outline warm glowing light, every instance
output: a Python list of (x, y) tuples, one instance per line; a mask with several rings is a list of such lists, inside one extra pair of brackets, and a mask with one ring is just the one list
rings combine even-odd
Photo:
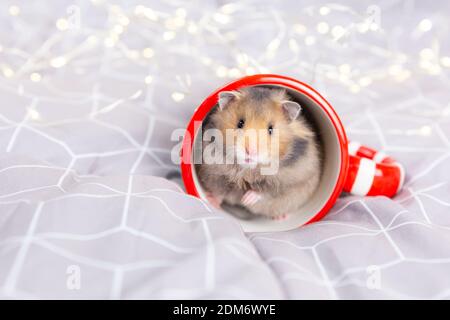
[(377, 23), (373, 22), (369, 25), (369, 29), (373, 31), (375, 31), (379, 30), (379, 25)]
[(294, 39), (290, 39), (289, 42), (289, 47), (293, 52), (298, 53), (299, 51), (299, 46), (296, 40)]
[(148, 59), (153, 57), (154, 55), (154, 50), (151, 48), (146, 48), (142, 50), (142, 56)]
[(32, 120), (36, 121), (41, 119), (41, 117), (38, 111), (33, 108), (29, 108), (28, 111), (28, 117)]
[(272, 51), (272, 52), (277, 50), (279, 47), (280, 43), (280, 39), (276, 38), (274, 39), (268, 44), (267, 49), (268, 51)]
[(228, 72), (228, 69), (224, 66), (218, 66), (216, 70), (216, 74), (217, 76), (222, 78), (227, 76)]
[(11, 68), (7, 67), (4, 67), (2, 71), (3, 75), (7, 78), (10, 78), (14, 76), (14, 72)]
[(316, 40), (314, 36), (307, 36), (304, 41), (307, 46), (311, 46), (315, 44)]
[(353, 93), (358, 93), (361, 89), (359, 85), (355, 84), (354, 84), (350, 86), (350, 91)]
[[(89, 51), (95, 46), (113, 47), (120, 43), (118, 50), (107, 50), (116, 60), (124, 58), (139, 60), (138, 66), (153, 65), (157, 67), (160, 51), (154, 59), (162, 40), (178, 43), (180, 37), (187, 42), (176, 49), (183, 50), (217, 78), (237, 78), (247, 75), (280, 71), (277, 65), (301, 60), (301, 65), (325, 77), (341, 83), (349, 93), (359, 93), (374, 84), (381, 85), (387, 80), (387, 85), (406, 80), (417, 74), (438, 75), (450, 69), (450, 57), (444, 50), (441, 38), (444, 34), (437, 32), (432, 39), (423, 39), (425, 44), (414, 51), (401, 52), (403, 48), (392, 49), (383, 42), (372, 43), (366, 47), (367, 51), (384, 57), (388, 65), (366, 64), (370, 70), (364, 69), (365, 63), (360, 65), (350, 52), (343, 59), (325, 60), (314, 68), (312, 61), (319, 61), (321, 53), (312, 46), (320, 44), (324, 50), (329, 49), (324, 55), (329, 55), (333, 48), (338, 56), (345, 53), (340, 51), (335, 41), (340, 38), (343, 46), (350, 48), (365, 44), (365, 40), (357, 34), (380, 30), (382, 26), (370, 17), (357, 14), (350, 6), (333, 4), (304, 8), (298, 18), (299, 23), (291, 24), (283, 19), (275, 21), (281, 32), (265, 37), (266, 51), (246, 53), (247, 46), (241, 46), (247, 33), (242, 33), (234, 20), (244, 21), (247, 6), (236, 2), (228, 3), (210, 11), (206, 17), (188, 14), (192, 13), (191, 6), (166, 8), (150, 4), (128, 7), (116, 5), (104, 0), (89, 0), (96, 5), (103, 4), (109, 21), (91, 30), (91, 24), (83, 25), (87, 29), (74, 35), (83, 43), (75, 47), (66, 42), (66, 36), (73, 36), (70, 31), (64, 38), (61, 31), (72, 30), (72, 18), (77, 18), (67, 10), (66, 15), (57, 16), (50, 21), (58, 37), (62, 37), (63, 41), (41, 55), (43, 59), (30, 60), (23, 69), (19, 63), (10, 66), (0, 63), (0, 76), (8, 78), (15, 77), (36, 83), (46, 81), (52, 72), (50, 68), (64, 68), (70, 63), (76, 75), (89, 70), (87, 64), (98, 62), (97, 51)], [(414, 22), (413, 31), (405, 35), (416, 41), (425, 32), (437, 30), (439, 20), (424, 17)], [(5, 8), (6, 13), (12, 21), (19, 19), (10, 17), (31, 13), (17, 1), (20, 6), (8, 4)], [(185, 99), (192, 79), (188, 79), (176, 92), (168, 92), (172, 100), (179, 102)], [(227, 54), (222, 56), (213, 51), (209, 52), (202, 42), (205, 36), (212, 39), (215, 48), (227, 48)], [(430, 135), (432, 127), (418, 125), (413, 134)], [(281, 49), (286, 50), (286, 44), (292, 57), (281, 57), (275, 61), (270, 59)], [(154, 76), (144, 74), (139, 77), (147, 86), (155, 83)], [(4, 48), (0, 47), (0, 51), (5, 50), (8, 55), (22, 53), (14, 47)], [(249, 21), (255, 24), (264, 20), (266, 12), (258, 12), (258, 19)], [(140, 48), (135, 39), (149, 40)], [(255, 25), (256, 34), (266, 32), (261, 24), (261, 30)], [(153, 32), (163, 38), (152, 40)], [(303, 54), (311, 55), (310, 60), (304, 59)], [(343, 15), (349, 14), (346, 19), (334, 15)], [(52, 51), (61, 55), (52, 58)], [(83, 59), (95, 55), (95, 59)], [(450, 116), (450, 104), (446, 114)], [(355, 33), (356, 37), (346, 37)], [(391, 30), (386, 30), (388, 37)], [(199, 50), (190, 51), (194, 47)]]
[(337, 25), (333, 27), (331, 32), (333, 36), (333, 37), (338, 38), (342, 37), (345, 33), (346, 32), (344, 27), (340, 26), (341, 25)]
[(67, 59), (65, 57), (61, 56), (59, 57), (54, 58), (50, 61), (50, 65), (55, 68), (59, 68), (67, 64)]
[(56, 26), (59, 30), (64, 31), (68, 29), (69, 25), (68, 21), (66, 19), (62, 18), (61, 18), (56, 21)]
[(224, 5), (223, 5), (220, 10), (224, 13), (226, 14), (230, 14), (237, 10), (237, 5), (234, 3), (229, 3)]
[(400, 65), (391, 65), (388, 69), (388, 73), (392, 76), (396, 76), (400, 74), (403, 70), (403, 67)]
[(98, 37), (94, 35), (90, 35), (87, 39), (87, 42), (91, 44), (97, 44), (98, 42)]
[(115, 25), (113, 28), (113, 32), (119, 34), (123, 33), (124, 31), (124, 27), (121, 25)]
[(206, 57), (202, 57), (201, 60), (203, 64), (208, 66), (212, 64), (212, 59), (208, 57), (204, 56)]
[(134, 10), (134, 13), (137, 15), (143, 15), (145, 11), (146, 8), (142, 5), (137, 5)]
[(36, 73), (31, 73), (30, 76), (30, 80), (34, 82), (38, 82), (41, 81), (42, 77), (40, 74), (35, 72)]
[(362, 22), (364, 23), (360, 23), (356, 25), (358, 32), (362, 33), (366, 33), (369, 30), (370, 26), (367, 22)]
[(128, 50), (126, 54), (130, 59), (134, 59), (134, 60), (138, 59), (140, 55), (139, 51), (135, 50)]
[(435, 55), (433, 50), (430, 48), (425, 48), (421, 50), (420, 53), (421, 58), (429, 60), (434, 58)]
[(241, 76), (242, 76), (241, 71), (237, 68), (232, 68), (228, 70), (228, 77), (233, 78), (237, 78)]
[(167, 19), (166, 19), (164, 23), (165, 27), (170, 30), (173, 30), (177, 28), (175, 21), (175, 19), (171, 18)]
[(424, 126), (422, 126), (419, 130), (420, 134), (424, 136), (428, 136), (431, 135), (432, 131), (432, 128), (430, 126), (426, 125)]
[(119, 17), (118, 21), (121, 25), (125, 26), (129, 25), (130, 21), (130, 20), (127, 16), (123, 15), (119, 15), (121, 16)]
[(328, 24), (329, 23), (324, 22), (320, 22), (317, 26), (317, 31), (321, 34), (325, 34), (329, 32), (330, 28)]
[(191, 22), (191, 24), (190, 22), (187, 29), (189, 33), (194, 34), (198, 32), (198, 28), (196, 24)]
[(171, 96), (174, 101), (178, 102), (182, 101), (185, 97), (185, 94), (180, 92), (173, 92)]
[(324, 16), (329, 14), (331, 10), (330, 9), (329, 7), (324, 6), (319, 9), (319, 13)]
[(407, 70), (402, 70), (400, 73), (395, 76), (395, 79), (400, 82), (405, 81), (407, 79), (411, 76), (411, 71)]
[(248, 55), (245, 53), (239, 53), (236, 55), (236, 59), (239, 65), (239, 66), (243, 67), (247, 66), (249, 59)]
[(230, 22), (231, 20), (230, 16), (225, 14), (219, 13), (215, 13), (213, 17), (215, 21), (216, 21), (222, 24), (226, 24)]
[(185, 24), (185, 19), (181, 17), (176, 17), (173, 19), (173, 23), (175, 27), (179, 28), (184, 26)]
[(116, 14), (120, 12), (121, 10), (120, 6), (115, 4), (111, 5), (110, 8), (111, 12), (116, 13)]
[(167, 31), (163, 33), (163, 39), (167, 41), (169, 41), (175, 38), (176, 34), (174, 31)]
[(297, 24), (293, 25), (293, 31), (296, 33), (301, 34), (305, 34), (307, 30), (306, 26), (305, 26), (301, 24)]
[(428, 19), (425, 19), (421, 20), (418, 26), (419, 30), (423, 32), (426, 32), (431, 30), (433, 26), (433, 22)]
[(372, 79), (369, 77), (363, 77), (359, 79), (359, 85), (363, 87), (367, 87), (368, 86), (372, 83)]
[(327, 77), (331, 79), (337, 79), (339, 76), (337, 73), (330, 71), (329, 70), (326, 74)]
[(341, 73), (346, 74), (350, 74), (351, 70), (351, 66), (348, 64), (343, 64), (338, 67), (340, 68), (338, 68)]
[(153, 80), (153, 77), (151, 75), (147, 75), (144, 80), (145, 83), (147, 84), (151, 84)]
[(441, 60), (441, 64), (445, 67), (450, 68), (450, 57), (446, 56), (444, 57), (442, 57)]
[(187, 14), (186, 10), (183, 8), (178, 8), (175, 12), (175, 13), (178, 17), (185, 18)]
[(117, 40), (117, 39), (112, 37), (108, 37), (104, 39), (104, 45), (107, 47), (112, 47), (116, 44)]
[(19, 7), (15, 5), (11, 5), (8, 10), (10, 15), (15, 16), (19, 15), (20, 13), (20, 9)]
[(137, 6), (135, 9), (135, 14), (139, 15), (143, 15), (146, 18), (152, 21), (157, 21), (159, 18), (157, 13), (153, 10), (149, 8), (142, 6)]
[(251, 75), (256, 74), (256, 70), (252, 67), (247, 67), (245, 71), (246, 75)]
[(433, 63), (429, 60), (423, 59), (425, 60), (421, 60), (419, 64), (421, 68), (426, 69), (430, 69), (432, 67)]
[(428, 73), (432, 75), (436, 75), (440, 74), (442, 70), (440, 66), (441, 65), (435, 64), (433, 64), (429, 66), (427, 72), (428, 70)]

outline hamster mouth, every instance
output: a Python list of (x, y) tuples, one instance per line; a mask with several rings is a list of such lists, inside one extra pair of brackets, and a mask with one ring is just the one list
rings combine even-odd
[(251, 157), (246, 156), (244, 159), (244, 162), (247, 164), (256, 164), (260, 162), (256, 159)]
[[(250, 155), (243, 150), (237, 147), (233, 148), (235, 149), (229, 151), (233, 151), (233, 153), (234, 163), (242, 167), (249, 168), (254, 168), (260, 165), (267, 165), (271, 163), (271, 158), (266, 155)], [(228, 159), (228, 154), (227, 157)]]
[(242, 163), (238, 163), (243, 167), (250, 168), (255, 168), (260, 164), (257, 160), (249, 158), (246, 158), (245, 157), (243, 165)]
[(237, 163), (242, 166), (250, 167), (254, 167), (258, 165), (261, 165), (268, 164), (270, 161), (263, 157), (253, 157), (246, 154), (237, 157)]

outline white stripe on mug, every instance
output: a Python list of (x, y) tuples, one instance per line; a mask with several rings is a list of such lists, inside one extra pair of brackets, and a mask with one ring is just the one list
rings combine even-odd
[(376, 163), (369, 159), (365, 158), (361, 158), (359, 165), (358, 171), (353, 185), (351, 191), (352, 194), (363, 196), (367, 195), (370, 190), (372, 186), (375, 175), (376, 167)]

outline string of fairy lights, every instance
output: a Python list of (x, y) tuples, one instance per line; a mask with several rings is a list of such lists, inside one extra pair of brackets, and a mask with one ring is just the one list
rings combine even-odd
[[(25, 52), (21, 47), (9, 47), (0, 43), (0, 56), (15, 57), (19, 59), (0, 59), (0, 74), (6, 79), (21, 79), (26, 78), (34, 82), (41, 82), (56, 69), (89, 63), (89, 52), (95, 49), (111, 50), (120, 57), (138, 65), (146, 66), (157, 62), (165, 57), (158, 57), (158, 45), (133, 48), (123, 40), (133, 25), (152, 30), (158, 34), (158, 40), (167, 43), (176, 41), (180, 34), (186, 34), (193, 39), (213, 35), (215, 42), (222, 43), (234, 57), (233, 64), (224, 64), (207, 55), (207, 50), (199, 55), (197, 50), (191, 57), (197, 59), (217, 77), (233, 79), (250, 74), (276, 72), (276, 65), (271, 64), (271, 60), (275, 57), (282, 46), (287, 45), (293, 56), (292, 61), (296, 61), (306, 69), (315, 73), (316, 77), (323, 77), (340, 83), (353, 93), (357, 93), (375, 82), (389, 78), (399, 82), (407, 81), (414, 72), (422, 72), (431, 76), (438, 76), (450, 68), (450, 56), (440, 52), (442, 40), (434, 30), (441, 27), (430, 17), (425, 17), (418, 21), (409, 34), (412, 42), (431, 34), (430, 41), (415, 54), (394, 50), (387, 45), (373, 46), (370, 52), (385, 59), (388, 64), (362, 72), (350, 62), (337, 64), (322, 62), (319, 68), (301, 58), (309, 48), (325, 47), (331, 50), (339, 46), (344, 47), (353, 41), (353, 37), (373, 34), (388, 37), (382, 23), (382, 9), (372, 5), (365, 11), (357, 12), (350, 7), (334, 4), (302, 8), (302, 14), (311, 18), (307, 24), (299, 22), (283, 25), (283, 12), (272, 15), (261, 10), (255, 13), (255, 19), (273, 18), (281, 24), (280, 31), (268, 44), (258, 58), (235, 45), (239, 25), (233, 25), (235, 16), (250, 11), (249, 3), (231, 2), (217, 8), (206, 8), (202, 10), (202, 16), (191, 16), (188, 7), (173, 7), (164, 11), (145, 5), (138, 5), (125, 7), (102, 0), (91, 0), (91, 6), (104, 11), (108, 17), (108, 22), (104, 27), (96, 28), (85, 24), (82, 8), (72, 5), (68, 6), (64, 15), (53, 20), (54, 32), (49, 33), (50, 37), (35, 52)], [(63, 53), (55, 56), (50, 53), (50, 48), (75, 35), (86, 35), (78, 44), (70, 47)], [(27, 10), (26, 3), (22, 6), (10, 5), (6, 11), (13, 23), (22, 19), (22, 23), (26, 23), (23, 13)], [(181, 90), (170, 93), (172, 98), (176, 103), (182, 101), (187, 93)], [(142, 80), (146, 85), (150, 85), (154, 79), (154, 74), (148, 74)], [(333, 15), (346, 15), (345, 22), (334, 23)], [(6, 61), (22, 61), (14, 64)]]

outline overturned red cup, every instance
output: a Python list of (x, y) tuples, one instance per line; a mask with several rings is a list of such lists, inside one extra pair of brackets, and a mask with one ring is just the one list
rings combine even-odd
[(252, 232), (286, 231), (322, 219), (333, 206), (339, 196), (343, 191), (362, 196), (376, 196), (381, 195), (392, 197), (399, 191), (402, 186), (404, 178), (404, 171), (402, 166), (385, 154), (353, 142), (349, 145), (344, 128), (337, 114), (331, 105), (315, 90), (308, 85), (292, 78), (278, 75), (266, 74), (259, 74), (242, 78), (232, 82), (217, 90), (207, 97), (195, 111), (187, 127), (182, 145), (181, 160), (181, 167), (183, 182), (188, 193), (206, 200), (205, 193), (198, 180), (193, 159), (194, 155), (193, 150), (202, 142), (201, 131), (196, 124), (201, 123), (212, 109), (217, 105), (219, 92), (230, 91), (252, 86), (259, 86), (279, 88), (285, 89), (292, 98), (301, 104), (303, 112), (307, 113), (312, 120), (320, 138), (323, 150), (323, 171), (319, 186), (309, 201), (296, 212), (289, 214), (288, 218), (280, 221), (259, 217), (249, 220), (239, 220), (245, 232)]

